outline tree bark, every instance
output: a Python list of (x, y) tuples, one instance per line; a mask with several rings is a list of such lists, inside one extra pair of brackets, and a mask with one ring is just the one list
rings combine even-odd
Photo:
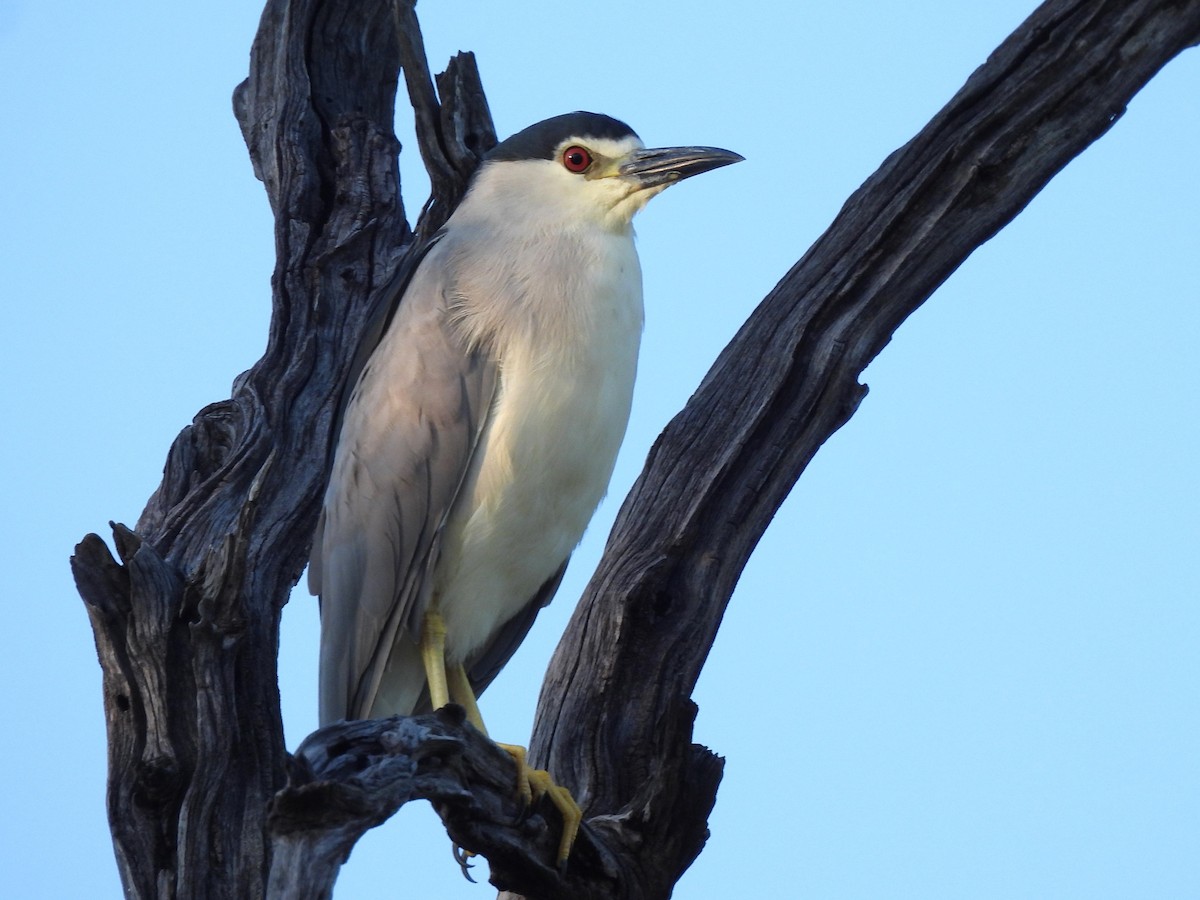
[[(853, 414), (866, 390), (857, 379), (899, 326), (971, 252), (1011, 220), (1056, 172), (1115, 123), (1130, 98), (1176, 53), (1200, 40), (1200, 0), (1048, 1), (1004, 42), (941, 112), (852, 196), (830, 228), (765, 299), (657, 442), (614, 527), (606, 552), (555, 655), (542, 692), (530, 751), (579, 798), (588, 819), (565, 873), (549, 865), (558, 822), (544, 803), (525, 815), (513, 808), (511, 763), (449, 710), (431, 716), (331, 726), (308, 738), (290, 762), (283, 745), (276, 680), (279, 613), (304, 566), (322, 491), (334, 413), (375, 299), (424, 238), (446, 220), (495, 135), (472, 57), (460, 54), (433, 86), (411, 1), (269, 0), (252, 50), (250, 78), (235, 91), (235, 111), (274, 212), (277, 255), (270, 336), (265, 357), (236, 380), (231, 398), (203, 409), (171, 446), (161, 483), (133, 530), (113, 525), (118, 562), (96, 534), (83, 538), (71, 562), (94, 629), (102, 667), (109, 746), (108, 810), (122, 880), (128, 897), (325, 897), (354, 839), (412, 798), (432, 799), (455, 841), (488, 857), (495, 885), (540, 898), (663, 898), (702, 848), (721, 770), (720, 758), (691, 742), (694, 686), (739, 573), (776, 509), (822, 443)], [(392, 116), (402, 66), (433, 193), (415, 230), (409, 230), (401, 203)]]
[(202, 410), (171, 446), (161, 483), (133, 531), (114, 525), (118, 564), (97, 535), (84, 537), (71, 562), (93, 625), (103, 672), (109, 755), (108, 811), (121, 878), (128, 897), (256, 897), (264, 894), (270, 860), (266, 818), (271, 798), (285, 782), (285, 762), (276, 673), (279, 614), (305, 564), (323, 488), (332, 417), (376, 297), (416, 244), (402, 212), (393, 119), (398, 73), (404, 63), (414, 107), (427, 113), (420, 134), (426, 157), (440, 160), (426, 231), (454, 205), (479, 157), (495, 140), (472, 57), (460, 55), (442, 78), (443, 103), (436, 103), (410, 1), (395, 10), (388, 0), (342, 4), (317, 0), (269, 0), (252, 50), (250, 77), (235, 91), (234, 104), (257, 176), (263, 181), (275, 216), (276, 252), (270, 333), (265, 357), (235, 381), (232, 398)]

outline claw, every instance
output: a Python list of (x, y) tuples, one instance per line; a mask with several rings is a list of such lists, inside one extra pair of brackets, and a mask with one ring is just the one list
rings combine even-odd
[(456, 861), (460, 867), (463, 877), (471, 883), (476, 883), (474, 878), (469, 874), (469, 870), (473, 867), (469, 860), (477, 854), (455, 844), (452, 847), (452, 852)]

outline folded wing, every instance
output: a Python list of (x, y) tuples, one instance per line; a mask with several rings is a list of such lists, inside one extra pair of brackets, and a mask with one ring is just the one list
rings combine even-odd
[(396, 288), (397, 305), (375, 351), (370, 356), (346, 404), (310, 566), (310, 590), (321, 597), (320, 722), (369, 717), (392, 648), (397, 639), (415, 639), (414, 629), (429, 602), (442, 529), (459, 495), (488, 416), (497, 382), (497, 366), (486, 350), (465, 346), (448, 315), (448, 287), (437, 274), (446, 270), (435, 262), (440, 248), (435, 246), (406, 287)]

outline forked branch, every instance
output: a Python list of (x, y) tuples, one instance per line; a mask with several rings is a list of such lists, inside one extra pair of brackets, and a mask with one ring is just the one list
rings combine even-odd
[(304, 564), (321, 494), (334, 411), (376, 298), (415, 244), (400, 202), (392, 112), (401, 63), (417, 117), (419, 142), (435, 188), (416, 239), (445, 221), (494, 135), (473, 60), (460, 55), (432, 87), (411, 1), (269, 0), (255, 41), (249, 78), (235, 94), (235, 110), (277, 219), (271, 336), (265, 357), (235, 382), (232, 398), (202, 410), (171, 448), (163, 478), (134, 531), (117, 527), (118, 562), (94, 534), (79, 545), (72, 564), (94, 626), (103, 670), (110, 757), (109, 813), (127, 897), (258, 897), (325, 896), (356, 837), (414, 796), (432, 799), (456, 842), (488, 856), (496, 883), (536, 898), (664, 898), (703, 845), (722, 764), (692, 741), (692, 690), (741, 569), (775, 511), (820, 445), (853, 414), (865, 391), (858, 377), (899, 326), (971, 252), (1009, 222), (1066, 163), (1113, 126), (1132, 96), (1181, 50), (1200, 41), (1200, 0), (1049, 0), (1013, 33), (930, 123), (854, 193), (830, 228), (765, 299), (654, 446), (611, 534), (605, 556), (563, 638), (544, 683), (531, 750), (586, 808), (585, 833), (564, 875), (549, 867), (556, 824), (540, 806), (524, 818), (511, 806), (511, 762), (451, 714), (335, 726), (310, 737), (290, 765), (283, 749), (275, 667), (280, 609)]

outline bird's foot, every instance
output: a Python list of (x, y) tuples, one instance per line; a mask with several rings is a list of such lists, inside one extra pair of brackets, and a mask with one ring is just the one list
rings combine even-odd
[(524, 808), (547, 795), (562, 817), (562, 831), (555, 864), (560, 871), (564, 870), (582, 821), (582, 811), (567, 788), (555, 783), (547, 771), (531, 769), (527, 762), (527, 750), (521, 746), (497, 743), (499, 747), (511, 755), (517, 767), (517, 791)]
[(582, 810), (567, 788), (554, 782), (547, 770), (529, 770), (529, 777), (531, 788), (537, 798), (547, 794), (563, 819), (562, 831), (556, 861), (556, 865), (560, 872), (565, 870), (568, 859), (582, 822)]

